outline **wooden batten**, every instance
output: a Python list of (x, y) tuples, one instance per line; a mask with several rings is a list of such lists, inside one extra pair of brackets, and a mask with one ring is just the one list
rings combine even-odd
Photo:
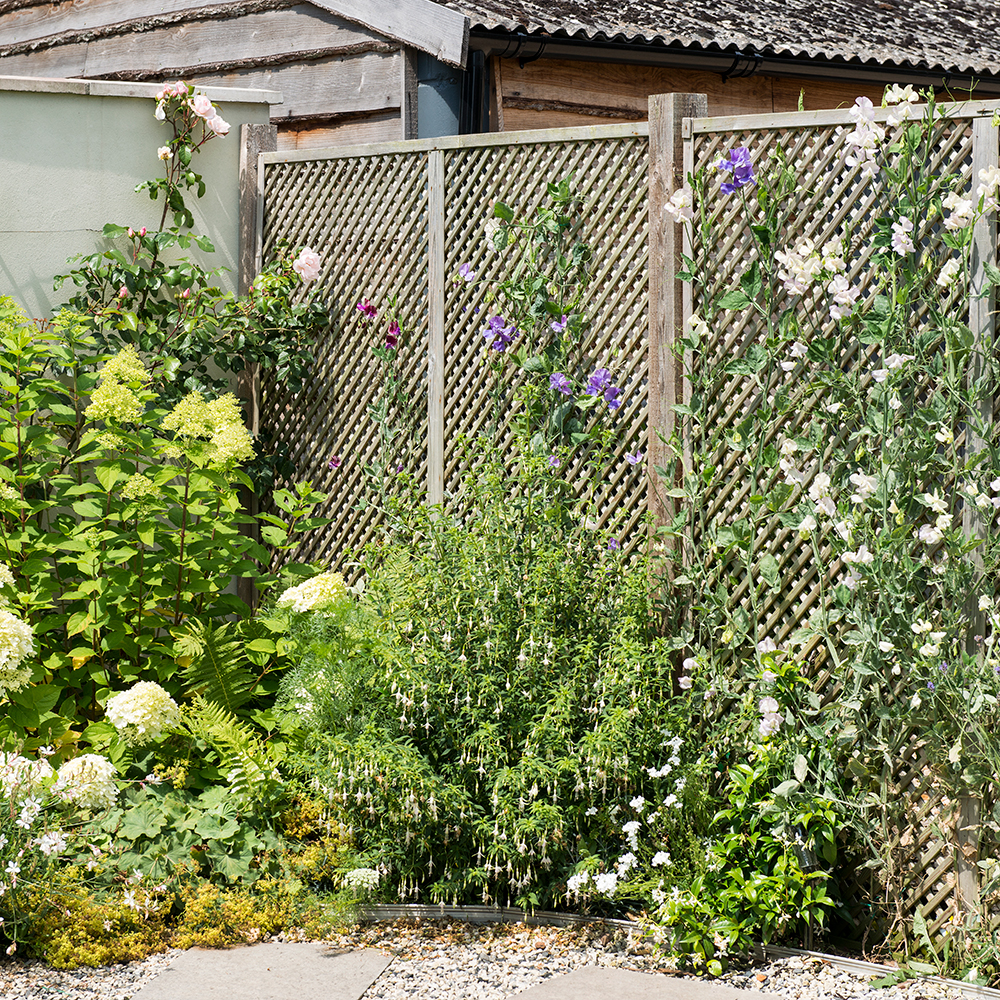
[(0, 47), (0, 73), (56, 76), (113, 77), (120, 79), (146, 79), (168, 75), (185, 76), (195, 73), (220, 72), (240, 67), (264, 66), (328, 56), (357, 54), (373, 50), (394, 51), (398, 44), (307, 3), (292, 7), (225, 19), (204, 19), (138, 32), (120, 26), (114, 34), (96, 38), (82, 37), (60, 44), (19, 53)]
[(196, 74), (187, 76), (188, 81), (203, 86), (210, 85), (282, 91), (285, 103), (271, 108), (272, 120), (288, 117), (297, 118), (349, 113), (374, 112), (400, 108), (401, 53), (397, 51), (388, 53), (375, 52), (267, 67), (249, 67), (222, 73)]

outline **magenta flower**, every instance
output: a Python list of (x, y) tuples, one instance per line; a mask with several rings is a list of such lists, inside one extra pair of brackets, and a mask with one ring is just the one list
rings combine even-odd
[(394, 350), (397, 348), (400, 334), (400, 327), (394, 319), (389, 325), (385, 340), (385, 347), (389, 350)]
[(328, 461), (328, 468), (334, 470), (340, 467), (341, 463), (340, 456), (335, 455)]
[(358, 302), (356, 307), (361, 313), (365, 320), (375, 319), (377, 316), (377, 310), (366, 297), (362, 302)]

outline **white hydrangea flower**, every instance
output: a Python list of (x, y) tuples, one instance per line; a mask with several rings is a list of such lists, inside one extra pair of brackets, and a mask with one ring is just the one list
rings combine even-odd
[(0, 562), (0, 588), (12, 588), (14, 585), (14, 577), (9, 567), (6, 563)]
[(107, 719), (122, 735), (125, 740), (134, 745), (141, 745), (161, 739), (164, 731), (177, 725), (180, 720), (178, 706), (171, 696), (157, 683), (142, 681), (137, 683), (128, 691), (117, 693), (108, 700), (105, 711)]
[(107, 809), (114, 805), (118, 795), (118, 787), (115, 780), (117, 772), (111, 762), (97, 754), (85, 754), (67, 761), (59, 768), (57, 781), (51, 790), (66, 801), (86, 809), (95, 810)]
[(0, 786), (6, 796), (16, 801), (35, 795), (41, 791), (44, 785), (55, 773), (53, 769), (45, 759), (33, 760), (14, 753), (0, 753)]
[(277, 600), (278, 606), (289, 605), (296, 612), (312, 611), (342, 600), (347, 594), (347, 589), (342, 575), (335, 572), (326, 572), (288, 589)]
[(24, 687), (30, 681), (32, 671), (30, 667), (23, 666), (24, 661), (35, 652), (34, 634), (31, 625), (4, 608), (0, 608), (0, 698), (7, 693)]

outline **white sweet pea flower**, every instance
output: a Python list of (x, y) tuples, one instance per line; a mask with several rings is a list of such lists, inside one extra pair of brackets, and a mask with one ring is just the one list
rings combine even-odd
[(894, 353), (885, 358), (885, 366), (890, 370), (902, 368), (905, 363), (915, 360), (915, 356)]
[(881, 652), (885, 653), (889, 653), (893, 651), (895, 647), (891, 641), (883, 640), (878, 643), (878, 647)]
[(965, 228), (972, 224), (974, 217), (974, 210), (972, 201), (961, 197), (957, 192), (951, 191), (942, 201), (942, 208), (950, 212), (944, 223), (946, 229), (953, 231)]
[(937, 277), (936, 284), (940, 287), (946, 289), (952, 286), (962, 267), (961, 259), (952, 257), (948, 260), (942, 268)]
[(917, 534), (918, 540), (929, 545), (935, 545), (939, 543), (943, 540), (943, 533), (937, 526), (931, 525), (922, 525)]
[(868, 550), (866, 545), (862, 544), (856, 552), (845, 552), (842, 557), (842, 561), (848, 564), (853, 564), (870, 565), (874, 560), (874, 555)]
[(769, 636), (757, 644), (757, 650), (759, 654), (764, 655), (778, 650), (778, 646)]
[(915, 247), (911, 235), (914, 228), (913, 222), (908, 217), (902, 216), (891, 225), (893, 234), (891, 242), (892, 248), (899, 256), (914, 251)]
[(677, 223), (693, 220), (693, 195), (691, 189), (686, 186), (675, 191), (664, 206), (664, 211)]
[(770, 696), (768, 696), (761, 699), (758, 706), (758, 710), (764, 715), (775, 713), (779, 711), (779, 704), (776, 699)]
[(806, 536), (817, 529), (818, 525), (815, 517), (811, 514), (805, 516), (799, 524), (797, 530), (801, 535)]

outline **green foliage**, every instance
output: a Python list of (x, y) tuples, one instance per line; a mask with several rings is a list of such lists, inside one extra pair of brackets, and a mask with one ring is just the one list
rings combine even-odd
[[(0, 723), (0, 742), (29, 735), (39, 745), (98, 721), (109, 692), (138, 679), (156, 680), (177, 697), (192, 683), (209, 683), (214, 696), (239, 700), (250, 693), (245, 667), (216, 662), (191, 654), (192, 644), (232, 615), (246, 616), (249, 610), (228, 588), (234, 576), (254, 576), (262, 589), (275, 581), (260, 570), (270, 562), (270, 551), (240, 530), (250, 520), (241, 508), (238, 488), (248, 482), (238, 466), (253, 450), (232, 396), (208, 401), (193, 393), (168, 410), (150, 389), (141, 362), (127, 350), (113, 357), (96, 353), (94, 337), (69, 314), (62, 313), (51, 327), (39, 331), (5, 299), (0, 314), (0, 450), (3, 454), (0, 550), (15, 579), (11, 607), (33, 627), (38, 647), (31, 687), (14, 693), (12, 709)], [(268, 518), (268, 540), (272, 546), (293, 546), (298, 535), (318, 523), (308, 515), (320, 496), (303, 487), (287, 493), (281, 517)], [(272, 638), (245, 630), (248, 657), (271, 658)], [(187, 681), (177, 660), (192, 656)]]
[(640, 561), (630, 567), (600, 531), (585, 526), (586, 507), (541, 467), (526, 463), (519, 472), (494, 470), (468, 477), (456, 515), (398, 502), (393, 510), (397, 533), (371, 551), (367, 587), (356, 608), (302, 615), (290, 628), (297, 664), (282, 680), (279, 705), (304, 727), (307, 750), (294, 758), (358, 838), (359, 852), (390, 867), (392, 883), (403, 897), (544, 904), (556, 899), (578, 860), (615, 830), (615, 818), (602, 803), (637, 788), (642, 766), (659, 753), (660, 723), (668, 710), (672, 670), (669, 644), (655, 638), (648, 608), (646, 566)]

